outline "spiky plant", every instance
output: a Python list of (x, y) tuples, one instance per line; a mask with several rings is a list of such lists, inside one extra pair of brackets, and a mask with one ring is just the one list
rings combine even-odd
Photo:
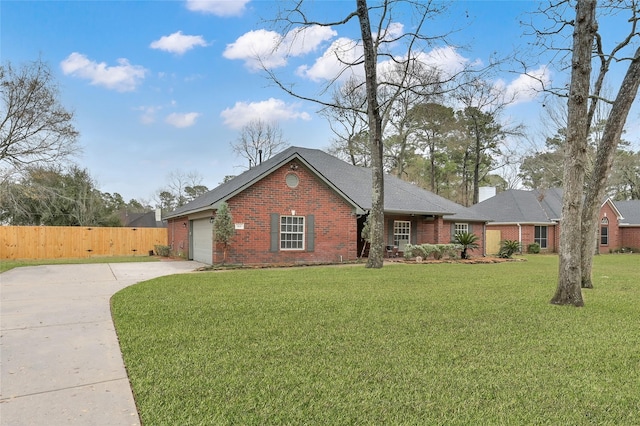
[(468, 252), (467, 254), (468, 249), (474, 249), (479, 247), (478, 242), (479, 237), (472, 233), (466, 232), (462, 232), (456, 234), (453, 242), (462, 246), (461, 259), (469, 259)]

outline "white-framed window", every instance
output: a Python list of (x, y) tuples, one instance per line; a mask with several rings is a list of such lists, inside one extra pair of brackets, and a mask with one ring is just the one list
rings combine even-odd
[(604, 246), (608, 245), (608, 229), (609, 221), (607, 217), (603, 217), (601, 221), (600, 234), (600, 244)]
[(545, 249), (547, 248), (547, 226), (535, 226), (534, 233), (534, 242), (538, 243), (540, 247), (540, 248)]
[(305, 220), (303, 216), (280, 216), (280, 250), (304, 250)]
[(469, 232), (469, 224), (467, 223), (455, 223), (454, 226), (454, 236), (460, 234)]
[(403, 221), (395, 220), (394, 223), (394, 227), (393, 244), (398, 247), (402, 252), (404, 246), (410, 242), (411, 228), (411, 221)]

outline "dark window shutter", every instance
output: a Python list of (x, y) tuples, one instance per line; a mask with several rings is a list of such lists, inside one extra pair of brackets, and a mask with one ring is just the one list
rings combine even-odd
[(470, 222), (468, 225), (468, 231), (471, 235), (473, 232), (473, 226)]
[(411, 241), (408, 243), (413, 244), (417, 244), (417, 223), (419, 223), (415, 220), (412, 220), (411, 223)]
[(306, 218), (306, 250), (312, 252), (315, 248), (315, 244), (314, 215), (308, 215)]
[(455, 223), (451, 223), (451, 240), (454, 241), (455, 239), (456, 234), (455, 229)]
[(272, 213), (270, 221), (270, 252), (279, 252), (279, 213)]
[(387, 245), (394, 245), (394, 221), (390, 219), (388, 221), (388, 234)]

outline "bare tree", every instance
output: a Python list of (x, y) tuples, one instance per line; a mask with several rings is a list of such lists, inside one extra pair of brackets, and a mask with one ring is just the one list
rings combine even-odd
[(179, 170), (174, 170), (169, 173), (167, 177), (167, 183), (165, 187), (159, 189), (155, 194), (156, 205), (166, 211), (170, 211), (176, 208), (184, 205), (208, 191), (208, 188), (202, 184), (203, 177), (199, 172), (195, 171), (186, 172)]
[(54, 163), (64, 159), (79, 151), (76, 141), (79, 134), (72, 124), (73, 114), (60, 105), (58, 89), (48, 66), (41, 60), (36, 60), (16, 69), (8, 62), (0, 67), (0, 164), (4, 163), (13, 168), (19, 168), (25, 165), (37, 163)]
[(378, 102), (378, 95), (377, 62), (380, 39), (375, 41), (372, 34), (368, 8), (366, 0), (357, 0), (357, 14), (360, 25), (363, 49), (367, 102), (367, 111), (369, 126), (369, 136), (371, 155), (372, 183), (372, 208), (369, 214), (370, 222), (370, 235), (371, 243), (367, 267), (372, 268), (379, 268), (383, 267), (384, 249), (384, 184), (383, 161), (382, 116)]
[(262, 161), (271, 157), (288, 146), (288, 144), (283, 137), (281, 129), (276, 123), (267, 123), (260, 119), (256, 119), (251, 121), (240, 130), (240, 134), (237, 140), (231, 143), (233, 151), (238, 155), (248, 160), (249, 166), (256, 165)]
[[(572, 78), (585, 72), (584, 68), (575, 61), (576, 43), (588, 43), (590, 60), (596, 62), (595, 73), (591, 76), (592, 82), (585, 93), (566, 93), (563, 87), (545, 88), (554, 95), (568, 98), (567, 145), (565, 155), (565, 174), (563, 180), (565, 187), (565, 203), (575, 203), (579, 210), (572, 210), (570, 218), (563, 213), (561, 240), (561, 250), (564, 241), (573, 248), (564, 254), (572, 258), (571, 262), (564, 263), (562, 254), (558, 290), (551, 303), (582, 304), (582, 298), (574, 288), (575, 280), (580, 281), (582, 288), (592, 288), (591, 269), (593, 257), (595, 252), (600, 204), (604, 196), (614, 157), (631, 105), (637, 96), (638, 86), (638, 50), (629, 52), (629, 48), (637, 47), (639, 37), (638, 26), (640, 8), (637, 0), (624, 0), (598, 3), (594, 0), (576, 2), (575, 10), (595, 9), (592, 26), (588, 34), (576, 30), (582, 23), (579, 13), (574, 21), (565, 16), (574, 3), (566, 1), (552, 2), (541, 11), (553, 24), (545, 30), (535, 31), (545, 48), (556, 55), (556, 62), (566, 69), (571, 69)], [(579, 120), (585, 129), (579, 131), (579, 135), (593, 133), (593, 126), (601, 122), (606, 123), (595, 144), (595, 159), (592, 164), (585, 160), (580, 166), (586, 174), (584, 181), (586, 189), (572, 181), (567, 183), (567, 166), (577, 172), (576, 161), (583, 162), (582, 156), (588, 152), (589, 145), (584, 145), (584, 151), (573, 151), (580, 148), (574, 145), (576, 133), (572, 133), (578, 123), (571, 118)], [(629, 25), (626, 36), (614, 44), (609, 52), (605, 52), (605, 42), (598, 30), (597, 20), (613, 19), (616, 26)], [(619, 66), (624, 63), (629, 64), (625, 77), (614, 100), (608, 99), (603, 93), (610, 68), (615, 64)], [(558, 36), (566, 28), (574, 28), (573, 49), (563, 43), (563, 38)], [(610, 104), (612, 108), (599, 119), (595, 119), (602, 109), (602, 103)], [(560, 297), (561, 286), (572, 289), (573, 299), (566, 295)], [(573, 60), (570, 65), (565, 60), (573, 50)], [(577, 106), (577, 96), (586, 104)], [(576, 154), (580, 156), (572, 161), (568, 157)], [(567, 223), (572, 230), (565, 232)], [(575, 267), (575, 261), (579, 262), (579, 267)]]
[[(326, 107), (338, 106), (330, 100), (323, 99), (323, 95), (331, 85), (347, 75), (353, 74), (355, 69), (363, 71), (366, 103), (360, 112), (367, 115), (369, 145), (372, 175), (372, 201), (369, 215), (371, 230), (371, 246), (366, 266), (370, 268), (379, 268), (383, 266), (384, 254), (384, 191), (382, 122), (391, 105), (399, 95), (407, 91), (422, 90), (421, 86), (411, 86), (409, 74), (413, 64), (420, 61), (420, 56), (433, 41), (445, 39), (445, 35), (433, 37), (425, 35), (424, 27), (429, 19), (440, 14), (444, 8), (442, 4), (434, 1), (408, 1), (385, 0), (369, 6), (366, 0), (355, 0), (355, 10), (346, 14), (343, 18), (332, 21), (319, 22), (309, 18), (303, 7), (312, 2), (301, 0), (293, 3), (291, 8), (281, 11), (277, 21), (286, 23), (286, 29), (294, 28), (288, 34), (296, 34), (300, 37), (305, 36), (301, 28), (342, 26), (357, 20), (359, 28), (360, 40), (352, 45), (357, 53), (340, 51), (334, 51), (336, 59), (343, 66), (319, 94), (312, 95), (299, 92), (295, 86), (286, 83), (267, 66), (263, 66), (270, 78), (285, 92), (300, 99), (311, 101)], [(397, 63), (404, 71), (400, 79), (387, 82), (379, 80), (378, 69), (380, 59), (385, 59), (391, 63)], [(410, 29), (399, 32), (395, 16), (396, 12), (404, 16), (413, 18)], [(392, 48), (400, 45), (406, 46), (406, 54), (401, 56), (391, 54)], [(378, 89), (386, 84), (393, 89), (381, 101)], [(369, 17), (371, 13), (373, 17), (373, 24)]]
[(332, 131), (336, 135), (329, 152), (338, 157), (348, 160), (352, 165), (368, 167), (370, 160), (370, 153), (368, 139), (368, 127), (367, 116), (363, 112), (367, 101), (362, 82), (357, 77), (352, 76), (342, 85), (333, 91), (331, 104), (321, 109), (320, 114), (326, 118)]
[(568, 102), (568, 120), (564, 167), (564, 189), (562, 213), (562, 225), (560, 230), (559, 271), (557, 291), (551, 300), (551, 304), (580, 306), (584, 305), (581, 289), (581, 222), (583, 190), (586, 162), (588, 125), (587, 120), (591, 65), (591, 50), (597, 27), (595, 15), (596, 7), (596, 0), (577, 0), (573, 42), (572, 68)]
[(599, 144), (592, 173), (588, 182), (582, 215), (582, 223), (581, 282), (582, 288), (593, 288), (592, 271), (593, 255), (596, 245), (596, 234), (599, 222), (599, 211), (600, 203), (605, 194), (607, 180), (611, 170), (617, 147), (621, 137), (628, 114), (637, 94), (640, 82), (640, 48), (638, 48), (628, 68), (612, 107)]

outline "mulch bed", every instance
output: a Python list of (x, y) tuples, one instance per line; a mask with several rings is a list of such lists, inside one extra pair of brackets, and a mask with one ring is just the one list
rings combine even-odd
[(392, 262), (412, 264), (445, 264), (449, 263), (470, 264), (492, 264), (510, 262), (520, 262), (528, 260), (524, 258), (509, 258), (487, 257), (475, 257), (470, 259), (441, 259), (437, 260), (433, 259), (427, 259), (420, 262), (416, 262), (415, 259), (409, 260), (404, 259), (400, 258), (394, 259), (385, 259), (385, 261)]

